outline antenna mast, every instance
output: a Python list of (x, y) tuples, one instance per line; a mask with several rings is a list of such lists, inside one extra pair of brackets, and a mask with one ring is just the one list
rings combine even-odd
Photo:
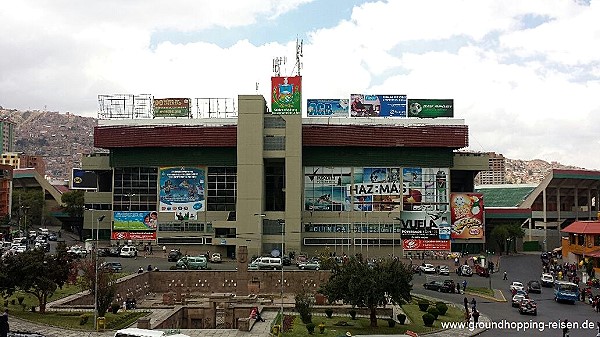
[(301, 59), (303, 56), (303, 41), (297, 38), (296, 43), (296, 62), (295, 67), (297, 70), (297, 76), (301, 76), (301, 72), (302, 64)]
[(280, 77), (281, 75), (281, 65), (285, 65), (287, 61), (287, 57), (275, 57), (273, 60), (273, 72), (275, 77)]

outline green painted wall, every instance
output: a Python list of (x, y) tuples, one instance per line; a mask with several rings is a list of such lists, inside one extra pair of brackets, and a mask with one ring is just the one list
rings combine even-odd
[(452, 149), (438, 148), (410, 148), (394, 147), (386, 148), (352, 147), (304, 147), (303, 154), (303, 166), (333, 166), (346, 167), (350, 166), (357, 167), (391, 166), (424, 167), (452, 167), (454, 155)]
[(111, 167), (144, 167), (177, 166), (183, 165), (191, 166), (205, 165), (216, 166), (236, 166), (236, 148), (202, 148), (190, 147), (188, 148), (123, 148), (111, 149), (110, 158)]

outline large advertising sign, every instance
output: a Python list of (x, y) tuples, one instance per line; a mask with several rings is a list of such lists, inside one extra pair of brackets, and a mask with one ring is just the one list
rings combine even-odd
[(432, 211), (446, 211), (448, 208), (448, 184), (447, 179), (449, 175), (449, 169), (445, 168), (402, 168), (403, 196), (403, 210), (408, 211), (419, 211), (423, 210)]
[(296, 76), (294, 77), (272, 77), (271, 108), (273, 114), (301, 114), (301, 76)]
[(425, 118), (450, 117), (454, 117), (454, 108), (453, 99), (409, 99), (408, 102), (409, 109), (408, 117)]
[(349, 99), (307, 99), (307, 117), (348, 117)]
[(401, 239), (448, 240), (450, 239), (448, 218), (449, 214), (446, 212), (405, 211), (400, 213), (401, 231)]
[(113, 231), (156, 231), (157, 228), (158, 214), (156, 211), (148, 211), (144, 212), (132, 211), (115, 211), (113, 214)]
[(154, 99), (153, 104), (153, 109), (154, 117), (188, 117), (190, 114), (190, 98), (164, 98), (162, 99)]
[(97, 189), (97, 175), (95, 171), (88, 171), (80, 169), (74, 168), (72, 170), (71, 189)]
[(451, 248), (451, 244), (449, 240), (432, 240), (412, 239), (403, 240), (403, 247), (404, 251), (409, 250), (416, 251), (414, 250), (423, 251), (449, 251)]
[(374, 95), (352, 94), (350, 101), (350, 117), (407, 117), (407, 95)]
[(448, 208), (448, 190), (447, 186), (448, 168), (411, 168), (389, 167), (318, 167), (306, 166), (304, 174), (304, 195), (305, 211), (385, 211), (390, 212), (403, 210), (410, 211), (447, 212)]
[(484, 204), (483, 195), (479, 193), (453, 193), (450, 195), (451, 201), (450, 205), (451, 209), (451, 239), (484, 239)]
[(111, 239), (114, 240), (138, 240), (149, 241), (156, 240), (157, 238), (157, 233), (155, 232), (137, 232), (117, 231), (113, 231), (111, 234)]
[(206, 172), (205, 168), (197, 167), (161, 167), (159, 170), (159, 182), (160, 186), (159, 197), (159, 208), (160, 212), (192, 213), (191, 212), (205, 211), (205, 180)]

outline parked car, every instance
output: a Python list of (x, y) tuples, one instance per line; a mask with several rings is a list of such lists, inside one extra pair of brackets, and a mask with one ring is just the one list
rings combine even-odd
[(519, 313), (522, 314), (530, 314), (537, 315), (537, 305), (535, 301), (530, 299), (522, 299), (519, 303)]
[(460, 265), (456, 272), (459, 276), (465, 276), (469, 277), (473, 275), (473, 272), (471, 267), (467, 265)]
[(137, 248), (134, 246), (123, 246), (122, 248), (121, 246), (120, 255), (122, 257), (136, 257), (137, 255)]
[(519, 307), (520, 304), (522, 300), (526, 299), (523, 295), (519, 294), (512, 296), (512, 300), (511, 303), (512, 307)]
[(58, 239), (58, 237), (56, 233), (52, 232), (48, 234), (48, 240), (51, 241), (57, 241)]
[(98, 248), (97, 251), (97, 255), (100, 257), (105, 257), (109, 256), (110, 249), (108, 248)]
[(66, 252), (78, 258), (85, 257), (86, 257), (88, 252), (87, 251), (86, 249), (80, 246), (75, 245), (75, 246), (70, 247)]
[(253, 261), (259, 266), (259, 269), (280, 269), (283, 267), (281, 258), (269, 257), (260, 257)]
[(444, 284), (443, 282), (434, 280), (426, 283), (423, 285), (425, 289), (437, 291), (441, 291), (441, 289)]
[(529, 298), (529, 297), (528, 293), (524, 290), (516, 290), (513, 295), (521, 295), (525, 297), (525, 298)]
[(541, 293), (541, 287), (540, 282), (535, 280), (532, 280), (527, 283), (527, 292), (530, 293)]
[(283, 266), (290, 266), (292, 262), (290, 257), (288, 256), (283, 256), (282, 259)]
[(441, 292), (454, 293), (456, 290), (456, 285), (453, 280), (444, 280), (443, 283), (443, 285), (440, 290)]
[(121, 263), (119, 262), (103, 262), (100, 266), (100, 268), (106, 269), (112, 272), (122, 272), (123, 268)]
[(248, 270), (259, 270), (259, 267), (257, 263), (253, 262), (252, 262), (248, 264)]
[(193, 270), (206, 269), (208, 268), (208, 264), (207, 259), (203, 256), (199, 256), (191, 257), (185, 256), (183, 257), (177, 261), (176, 266), (177, 269), (188, 269)]
[(110, 247), (109, 249), (108, 256), (113, 257), (119, 257), (120, 255), (120, 251), (119, 247)]
[(168, 262), (176, 262), (184, 255), (178, 250), (171, 250), (168, 255), (167, 260), (168, 258)]
[(215, 263), (220, 263), (222, 262), (221, 258), (221, 254), (219, 253), (214, 253), (211, 255), (210, 262)]
[(553, 287), (554, 285), (554, 276), (548, 273), (543, 273), (540, 278), (541, 284), (544, 287)]
[(431, 264), (422, 264), (421, 266), (421, 270), (423, 273), (430, 274), (434, 274), (436, 271), (435, 267)]
[(39, 242), (35, 242), (34, 246), (36, 249), (40, 249), (44, 251), (45, 252), (49, 252), (50, 250), (50, 245), (48, 242), (42, 241), (37, 241)]
[(436, 267), (436, 272), (440, 275), (449, 275), (449, 270), (448, 266), (444, 265), (441, 265)]
[(297, 267), (301, 270), (319, 270), (321, 267), (319, 262), (313, 261), (306, 261), (308, 262), (300, 263)]

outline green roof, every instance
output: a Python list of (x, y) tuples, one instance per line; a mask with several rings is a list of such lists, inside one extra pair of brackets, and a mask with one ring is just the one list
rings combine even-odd
[(475, 192), (483, 194), (484, 204), (485, 207), (518, 207), (537, 186), (526, 186), (510, 187), (507, 184), (507, 187), (487, 187), (481, 186), (475, 188)]

